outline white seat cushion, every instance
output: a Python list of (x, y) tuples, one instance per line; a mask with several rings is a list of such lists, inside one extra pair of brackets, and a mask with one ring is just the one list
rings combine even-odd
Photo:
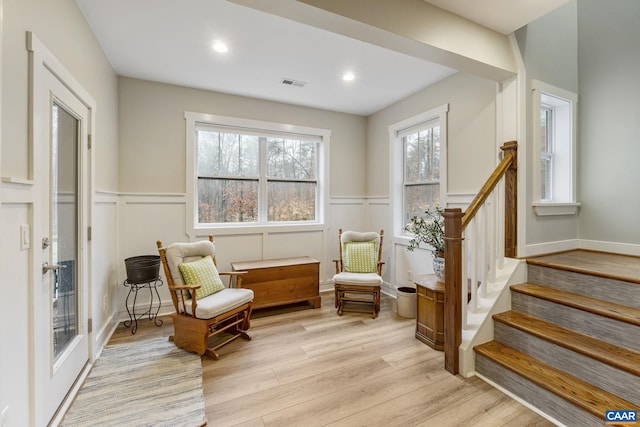
[[(202, 319), (209, 319), (238, 307), (253, 300), (254, 294), (252, 290), (240, 288), (226, 288), (204, 298), (197, 300), (196, 317)], [(188, 314), (192, 315), (192, 309), (191, 300), (186, 300), (186, 309)]]
[(378, 274), (374, 273), (358, 273), (342, 272), (334, 275), (333, 280), (334, 284), (342, 284), (360, 286), (374, 286), (379, 285), (380, 287), (383, 283), (383, 280)]

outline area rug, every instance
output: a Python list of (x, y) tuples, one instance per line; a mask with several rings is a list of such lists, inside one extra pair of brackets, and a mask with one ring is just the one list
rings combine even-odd
[(179, 349), (165, 338), (161, 338), (106, 347), (95, 364), (72, 405), (62, 421), (62, 426), (70, 427), (87, 426), (186, 426), (201, 426), (206, 424), (202, 386), (202, 369), (200, 356)]

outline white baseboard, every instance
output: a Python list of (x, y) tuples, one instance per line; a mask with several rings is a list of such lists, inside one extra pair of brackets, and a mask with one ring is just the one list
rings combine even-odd
[(577, 249), (579, 248), (580, 241), (577, 239), (568, 240), (551, 242), (537, 244), (533, 244), (525, 245), (524, 249), (524, 253), (518, 253), (518, 257), (521, 258), (534, 256)]
[(117, 313), (112, 313), (104, 324), (99, 333), (95, 335), (93, 353), (93, 361), (98, 359), (104, 347), (108, 342), (115, 331), (119, 323), (115, 315)]
[(333, 282), (332, 280), (328, 280), (326, 281), (320, 282), (319, 288), (319, 292), (321, 293), (326, 292), (333, 292), (334, 288)]
[(615, 253), (636, 256), (640, 256), (640, 245), (633, 244), (581, 239), (567, 240), (536, 244), (525, 245), (524, 252), (518, 254), (519, 258), (529, 257), (577, 249), (581, 249)]
[(397, 299), (397, 295), (396, 288), (390, 284), (386, 282), (384, 282), (381, 288), (381, 292), (384, 294)]
[(637, 256), (640, 256), (640, 245), (635, 244), (631, 244), (611, 242), (600, 241), (590, 240), (579, 240), (579, 248), (583, 249), (606, 252)]

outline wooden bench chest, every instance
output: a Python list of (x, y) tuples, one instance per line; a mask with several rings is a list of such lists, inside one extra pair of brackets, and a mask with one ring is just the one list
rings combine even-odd
[(242, 277), (242, 287), (254, 290), (254, 300), (253, 305), (255, 309), (300, 302), (309, 301), (314, 308), (319, 308), (321, 301), (319, 294), (319, 261), (309, 257), (291, 257), (293, 258), (271, 259), (254, 261), (236, 262), (231, 263), (232, 269), (236, 271), (245, 271), (249, 272)]

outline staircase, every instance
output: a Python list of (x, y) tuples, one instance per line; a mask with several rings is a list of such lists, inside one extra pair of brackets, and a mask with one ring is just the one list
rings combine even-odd
[(569, 426), (603, 426), (606, 409), (636, 409), (640, 414), (640, 258), (579, 250), (534, 258), (527, 260), (527, 283), (511, 286), (512, 310), (494, 316), (494, 340), (476, 347), (476, 372), (481, 376), (518, 396), (554, 419)]

